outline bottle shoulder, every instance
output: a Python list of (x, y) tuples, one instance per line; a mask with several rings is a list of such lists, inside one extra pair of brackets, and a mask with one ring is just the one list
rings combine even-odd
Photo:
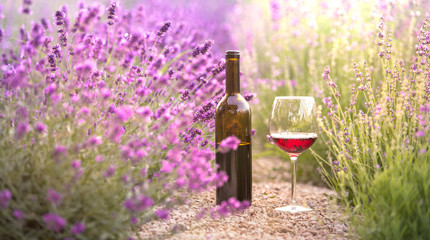
[(225, 95), (220, 101), (217, 106), (217, 112), (220, 111), (231, 110), (239, 112), (250, 112), (250, 107), (248, 103), (245, 99), (241, 94), (231, 94), (229, 95)]

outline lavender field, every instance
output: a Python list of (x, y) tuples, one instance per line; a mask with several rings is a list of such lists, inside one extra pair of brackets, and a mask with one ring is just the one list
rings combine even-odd
[[(329, 1), (246, 0), (206, 1), (190, 0), (56, 1), (26, 0), (20, 1), (4, 0), (0, 5), (0, 239), (210, 239), (339, 239), (430, 239), (430, 233), (430, 133), (430, 0)], [(232, 198), (216, 207), (213, 194), (229, 177), (215, 165), (215, 152), (238, 148), (236, 142), (222, 142), (222, 149), (215, 149), (215, 108), (225, 93), (225, 50), (238, 49), (241, 53), (241, 89), (252, 110), (253, 160), (256, 202), (252, 204)], [(266, 208), (285, 200), (289, 178), (281, 178), (289, 168), (287, 156), (273, 144), (268, 136), (268, 119), (275, 96), (313, 96), (318, 106), (318, 139), (311, 149), (302, 154), (298, 162), (298, 182), (316, 211), (303, 216), (266, 212)], [(194, 235), (177, 216), (193, 213), (186, 224), (214, 221), (212, 236)], [(227, 227), (239, 223), (266, 234), (252, 236)], [(168, 225), (168, 234), (156, 235), (150, 230), (174, 219), (175, 225)], [(338, 225), (344, 226), (342, 235), (321, 235), (325, 225), (334, 234)], [(300, 226), (312, 220), (316, 226)], [(276, 221), (272, 226), (264, 215)], [(313, 202), (312, 194), (320, 196)]]

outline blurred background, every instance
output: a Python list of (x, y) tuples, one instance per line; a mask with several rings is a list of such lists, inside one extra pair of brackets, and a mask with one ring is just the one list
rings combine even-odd
[[(330, 94), (331, 90), (322, 76), (324, 66), (329, 66), (332, 80), (338, 87), (342, 106), (349, 106), (351, 90), (355, 88), (356, 75), (354, 71), (354, 63), (364, 64), (364, 60), (370, 67), (373, 88), (378, 89), (384, 72), (378, 54), (383, 46), (378, 45), (379, 26), (383, 16), (385, 32), (392, 40), (391, 51), (399, 58), (407, 60), (415, 53), (414, 44), (418, 27), (426, 16), (429, 16), (430, 0), (362, 0), (358, 1), (338, 0), (327, 1), (321, 0), (226, 0), (222, 1), (208, 0), (164, 0), (123, 0), (119, 2), (122, 10), (141, 8), (142, 17), (148, 19), (145, 23), (148, 30), (156, 29), (162, 21), (169, 20), (174, 24), (183, 24), (193, 30), (192, 34), (201, 38), (215, 40), (213, 54), (222, 58), (226, 49), (240, 49), (242, 56), (242, 89), (243, 93), (254, 92), (256, 96), (251, 105), (253, 112), (253, 126), (256, 130), (254, 141), (254, 161), (261, 159), (275, 159), (275, 163), (266, 168), (267, 174), (284, 176), (288, 169), (289, 157), (267, 141), (269, 112), (275, 96), (302, 95), (314, 96), (322, 107), (322, 99)], [(99, 4), (106, 7), (113, 1), (84, 1), (32, 0), (31, 16), (19, 14), (25, 1), (3, 0), (0, 4), (0, 21), (5, 33), (0, 48), (7, 49), (15, 44), (15, 40), (21, 26), (31, 26), (31, 21), (44, 17), (52, 19), (52, 15), (56, 10), (63, 9), (72, 19), (77, 15), (80, 4)], [(322, 185), (321, 176), (318, 172), (319, 165), (308, 150), (299, 158), (298, 171), (298, 181)], [(311, 149), (328, 159), (327, 148), (328, 142), (320, 137)], [(357, 106), (364, 109), (366, 100), (357, 98)], [(320, 106), (323, 115), (327, 111)], [(281, 158), (283, 163), (279, 164)]]

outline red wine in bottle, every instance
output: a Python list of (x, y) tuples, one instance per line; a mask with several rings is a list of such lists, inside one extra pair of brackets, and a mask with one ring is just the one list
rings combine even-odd
[(215, 135), (217, 148), (221, 141), (230, 136), (235, 136), (242, 141), (236, 150), (231, 150), (226, 153), (216, 152), (216, 162), (219, 167), (218, 171), (224, 171), (228, 176), (228, 181), (222, 186), (216, 189), (216, 205), (234, 196), (240, 201), (248, 200), (251, 204), (252, 196), (252, 164), (251, 125), (251, 111), (248, 104), (240, 92), (240, 68), (239, 70), (240, 52), (231, 50), (226, 52), (226, 93), (219, 103), (216, 109), (215, 124)]
[(289, 133), (276, 133), (271, 135), (271, 137), (274, 141), (275, 144), (291, 156), (297, 156), (308, 148), (313, 145), (317, 138), (317, 134), (315, 133), (287, 132)]

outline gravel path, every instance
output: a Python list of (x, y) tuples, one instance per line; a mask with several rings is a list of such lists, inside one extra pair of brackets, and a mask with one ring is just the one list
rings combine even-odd
[[(349, 224), (346, 216), (342, 213), (341, 209), (326, 197), (336, 193), (330, 189), (304, 184), (298, 184), (296, 191), (298, 200), (314, 209), (314, 211), (304, 213), (292, 214), (276, 211), (275, 208), (289, 203), (290, 189), (290, 181), (284, 180), (290, 176), (286, 173), (274, 177), (275, 172), (271, 171), (272, 167), (282, 164), (279, 159), (254, 160), (253, 167), (254, 171), (253, 198), (252, 206), (247, 210), (235, 216), (219, 219), (213, 219), (208, 217), (198, 220), (194, 219), (202, 207), (215, 206), (215, 191), (192, 196), (188, 204), (173, 211), (168, 221), (153, 221), (143, 226), (139, 235), (144, 238), (153, 239), (272, 239), (348, 239)], [(176, 234), (172, 234), (172, 229), (176, 230)]]

